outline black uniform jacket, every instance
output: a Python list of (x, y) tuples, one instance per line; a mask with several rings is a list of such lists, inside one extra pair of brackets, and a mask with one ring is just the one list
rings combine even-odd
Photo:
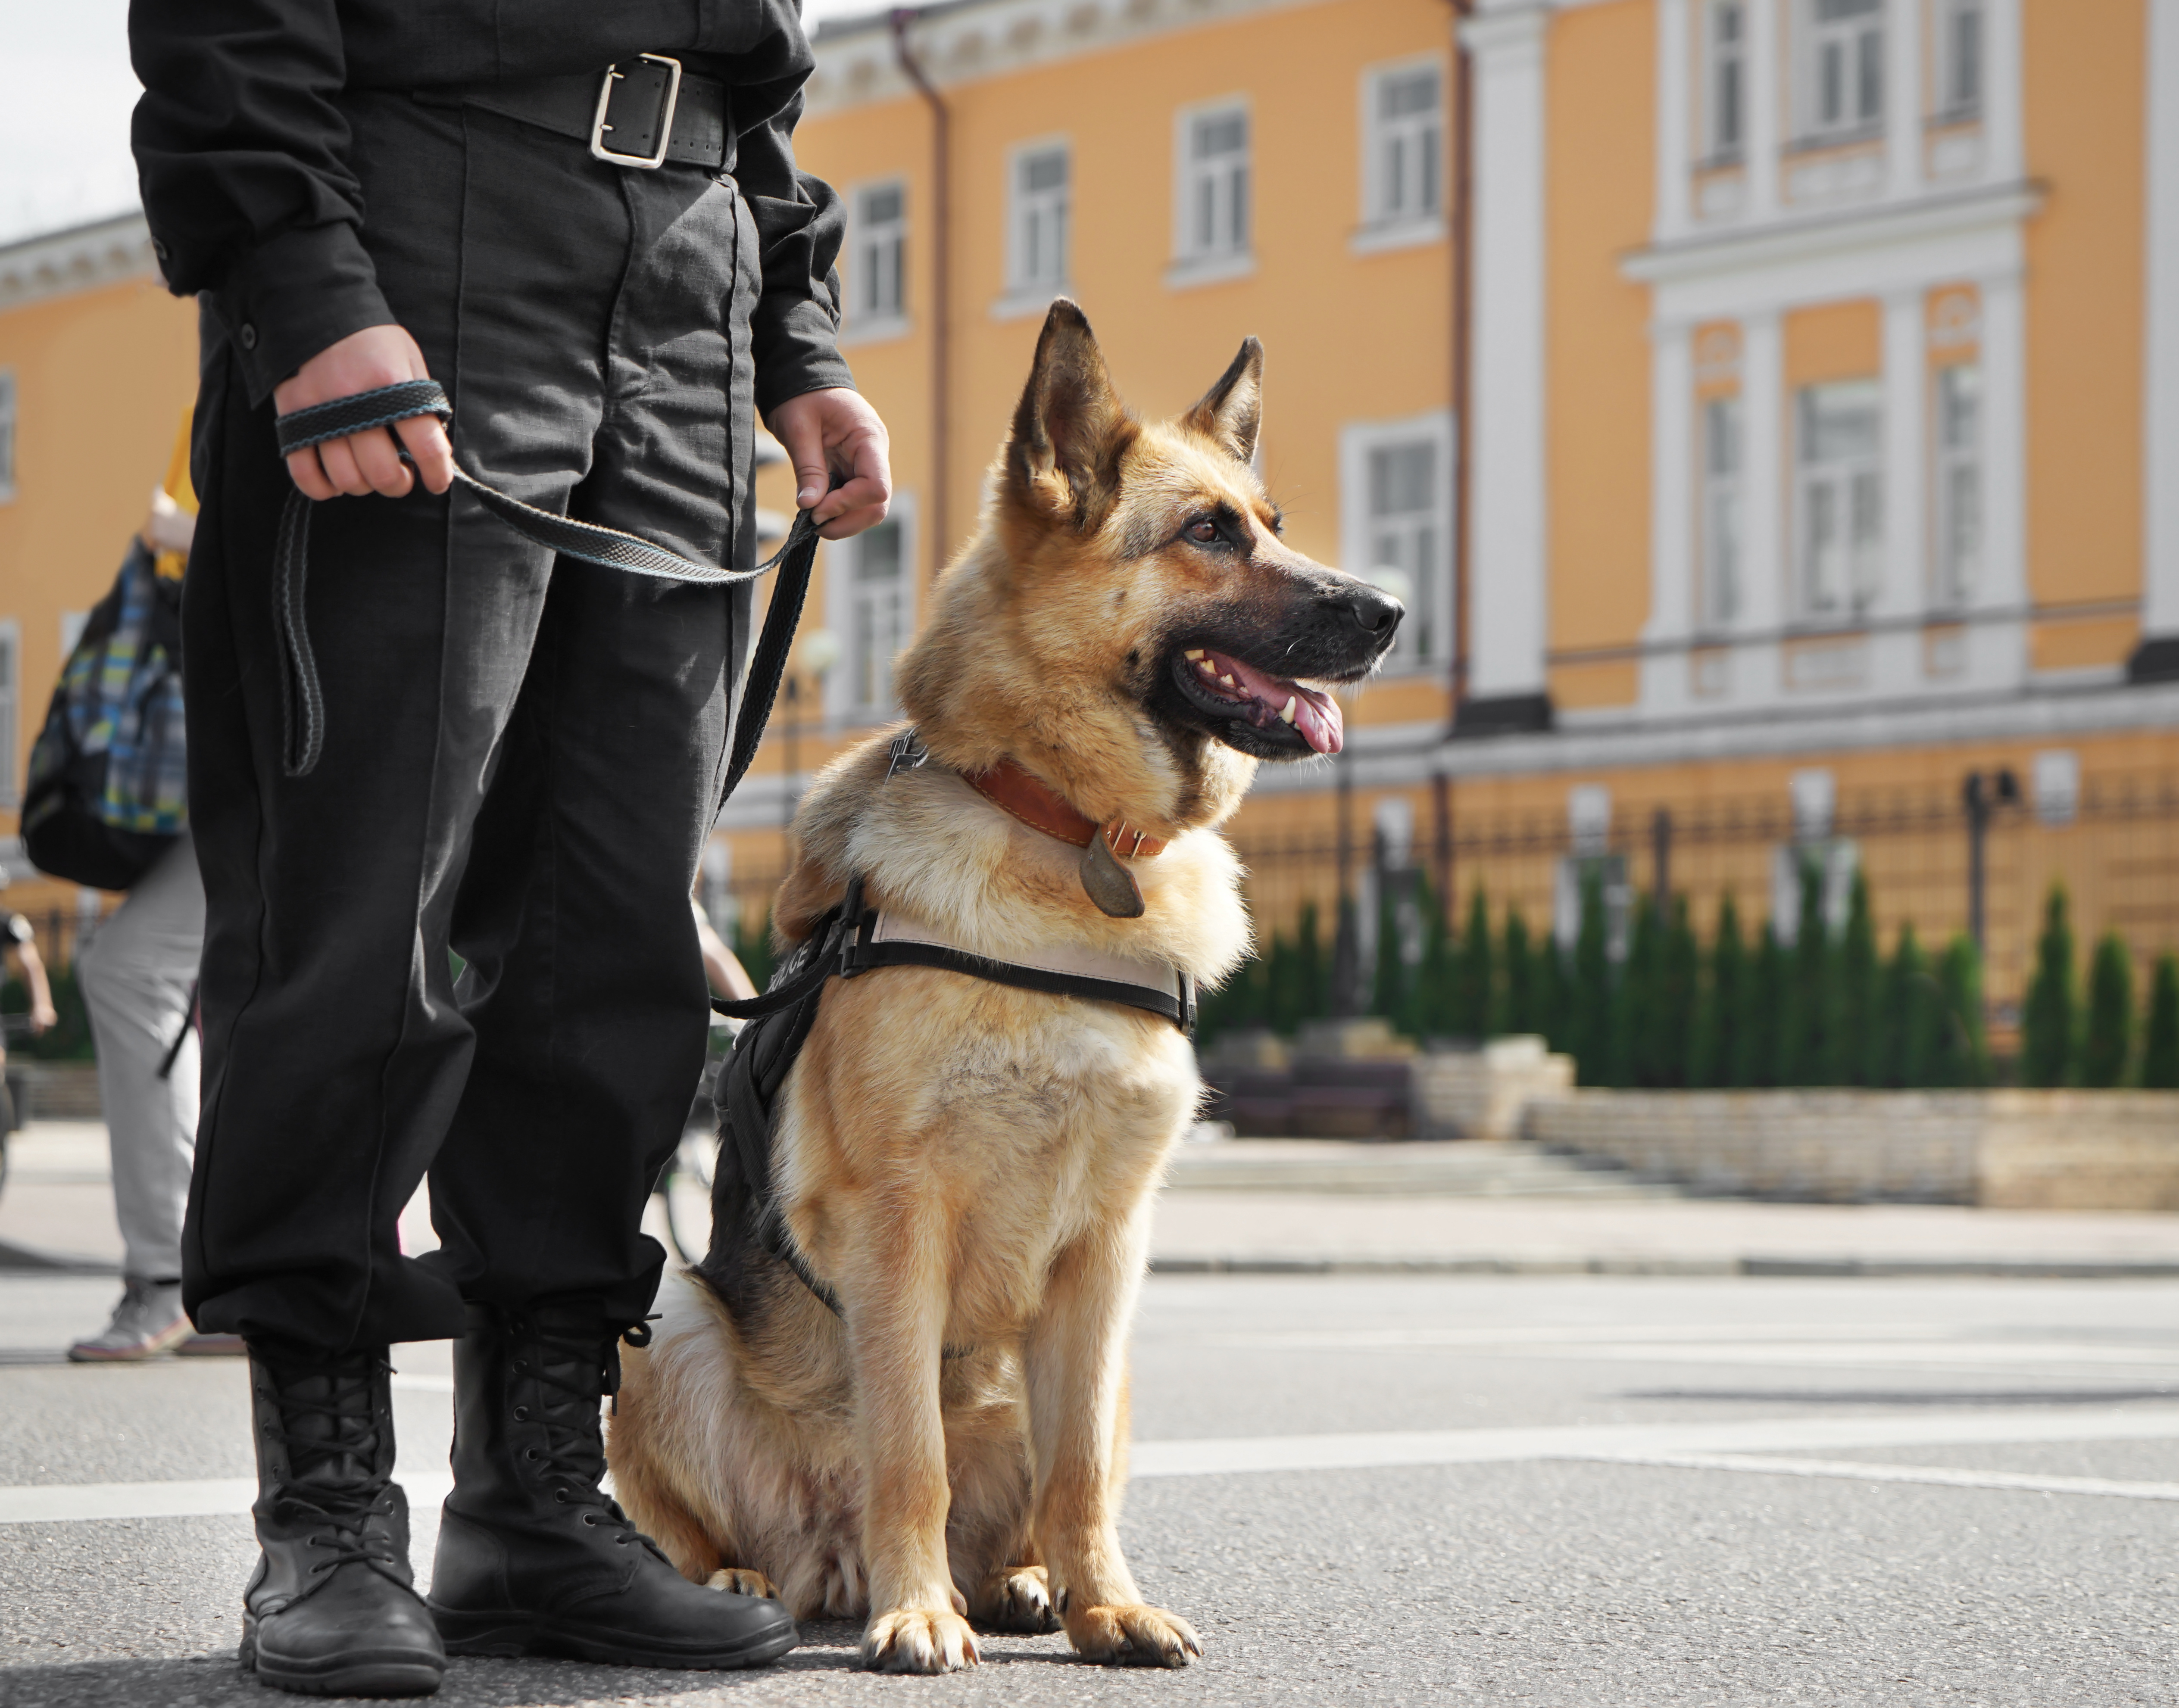
[(365, 217), (339, 99), (343, 90), (406, 90), (603, 69), (642, 52), (671, 55), (727, 85), (738, 157), (733, 172), (760, 235), (762, 289), (751, 323), (760, 410), (810, 390), (852, 383), (836, 348), (838, 299), (832, 270), (844, 229), (839, 199), (824, 183), (795, 169), (790, 140), (813, 59), (794, 0), (131, 0), (131, 57), (146, 92), (134, 114), (133, 140), (155, 252), (177, 293), (200, 293), (231, 335), (242, 363), (254, 404), (316, 353), (360, 329), (392, 322), (357, 232)]

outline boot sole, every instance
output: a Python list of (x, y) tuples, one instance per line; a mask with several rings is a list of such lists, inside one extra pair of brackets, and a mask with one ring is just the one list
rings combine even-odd
[(255, 1673), (262, 1683), (293, 1693), (327, 1696), (382, 1698), (420, 1696), (436, 1694), (442, 1687), (444, 1667), (405, 1651), (334, 1656), (316, 1663), (285, 1662), (266, 1656), (257, 1646), (254, 1621), (247, 1618), (238, 1657), (243, 1670)]
[(725, 1647), (699, 1651), (663, 1650), (631, 1643), (623, 1637), (587, 1634), (541, 1616), (514, 1612), (467, 1612), (447, 1609), (426, 1601), (449, 1656), (507, 1658), (552, 1657), (605, 1664), (680, 1670), (736, 1670), (768, 1664), (790, 1651), (799, 1643), (799, 1633), (791, 1623), (784, 1629)]

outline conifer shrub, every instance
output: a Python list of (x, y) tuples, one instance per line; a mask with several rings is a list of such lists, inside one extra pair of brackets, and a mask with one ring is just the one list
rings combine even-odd
[(1593, 871), (1584, 875), (1580, 888), (1580, 922), (1568, 977), (1565, 1008), (1566, 1049), (1574, 1059), (1578, 1082), (1591, 1086), (1609, 1083), (1611, 1067), (1611, 1020), (1612, 984), (1607, 946), (1605, 908), (1600, 873)]
[(759, 928), (752, 933), (745, 928), (741, 914), (737, 911), (731, 922), (728, 945), (760, 993), (767, 989), (775, 962), (772, 948), (771, 911), (768, 906)]
[(1626, 958), (1611, 1004), (1610, 1084), (1622, 1088), (1644, 1084), (1649, 1012), (1658, 999), (1662, 957), (1662, 933), (1653, 899), (1645, 892), (1637, 898)]
[(1446, 1017), (1450, 1007), (1453, 960), (1452, 936), (1445, 912), (1426, 877), (1419, 878), (1418, 901), (1423, 930), (1422, 957), (1409, 983), (1402, 1032), (1419, 1039), (1446, 1033)]
[(2080, 1056), (2079, 1079), (2084, 1087), (2108, 1089), (2123, 1082), (2132, 1043), (2132, 983), (2130, 958), (2122, 939), (2114, 932), (2106, 932), (2096, 946), (2091, 962), (2086, 1028)]
[(1408, 973), (1402, 953), (1396, 884), (1389, 873), (1379, 873), (1375, 961), (1369, 1012), (1398, 1027), (1406, 1017), (1408, 1005)]
[(1455, 1035), (1482, 1041), (1495, 1032), (1495, 966), (1487, 901), (1484, 890), (1479, 885), (1473, 893), (1459, 944), (1456, 972)]
[(1776, 1084), (1788, 972), (1787, 956), (1770, 922), (1765, 921), (1749, 966), (1748, 991), (1735, 1046), (1732, 1085), (1744, 1087), (1766, 1087)]
[(1835, 1085), (1875, 1084), (1874, 1058), (1878, 1040), (1876, 1024), (1880, 972), (1866, 876), (1857, 869), (1852, 884), (1848, 917), (1838, 946), (1828, 1080)]
[(2039, 1087), (2060, 1087), (2070, 1082), (2075, 1069), (2077, 1017), (2073, 941), (2065, 887), (2055, 882), (2047, 895), (2043, 930), (2038, 940), (2034, 966), (2023, 1009), (2020, 1070), (2022, 1084)]
[(2147, 1089), (2179, 1089), (2179, 957), (2167, 953), (2158, 958), (2154, 970), (2145, 1022), (2140, 1084)]
[(1669, 922), (1661, 924), (1654, 1001), (1643, 1017), (1644, 1043), (1640, 1083), (1660, 1088), (1677, 1088), (1688, 1085), (1688, 1038), (1694, 1026), (1699, 995), (1699, 955), (1685, 895), (1672, 897)]
[(1829, 1037), (1834, 1024), (1835, 959), (1824, 912), (1824, 870), (1818, 862), (1805, 859), (1802, 863), (1798, 929), (1788, 966), (1788, 977), (1781, 1006), (1775, 1083), (1784, 1087), (1825, 1084), (1829, 1069)]
[(1721, 901), (1718, 922), (1709, 961), (1709, 972), (1699, 994), (1696, 1020), (1690, 1036), (1688, 1060), (1688, 1082), (1692, 1087), (1726, 1087), (1735, 1084), (1737, 1041), (1743, 1022), (1743, 1008), (1747, 998), (1748, 967), (1734, 896), (1728, 890)]
[(1930, 1048), (1931, 1068), (1926, 1082), (1937, 1087), (1973, 1087), (1987, 1084), (1990, 1077), (1983, 1016), (1981, 959), (1971, 939), (1962, 934), (1955, 937), (1946, 949), (1939, 972), (1940, 998)]
[(1932, 1044), (1942, 1010), (1941, 991), (1922, 953), (1911, 922), (1902, 926), (1894, 954), (1883, 971), (1871, 1059), (1870, 1085), (1897, 1089), (1920, 1087), (1929, 1082)]
[(1544, 1036), (1550, 1051), (1572, 1054), (1570, 972), (1554, 931), (1546, 931), (1537, 937), (1533, 951), (1536, 1029)]
[(1510, 1034), (1541, 1034), (1545, 1030), (1540, 1016), (1539, 999), (1539, 975), (1541, 970), (1537, 955), (1532, 951), (1525, 921), (1518, 903), (1507, 908), (1502, 939), (1502, 960), (1504, 966), (1504, 1028)]

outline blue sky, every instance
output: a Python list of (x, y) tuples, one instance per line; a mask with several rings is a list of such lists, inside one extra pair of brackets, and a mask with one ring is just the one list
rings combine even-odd
[[(135, 175), (128, 142), (129, 113), (140, 90), (129, 68), (126, 41), (127, 0), (0, 0), (0, 244), (131, 210), (136, 204)], [(874, 0), (804, 0), (805, 16), (810, 21), (874, 10)]]

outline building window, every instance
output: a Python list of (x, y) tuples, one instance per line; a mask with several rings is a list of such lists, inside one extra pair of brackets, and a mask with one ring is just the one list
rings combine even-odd
[(1936, 598), (1942, 605), (1963, 606), (1972, 598), (1979, 572), (1983, 544), (1981, 434), (1981, 376), (1979, 364), (1965, 363), (1942, 367), (1937, 375), (1935, 455)]
[(905, 186), (898, 179), (859, 187), (851, 197), (848, 321), (863, 327), (881, 326), (900, 320), (904, 314)]
[(1715, 397), (1704, 403), (1702, 418), (1701, 623), (1710, 629), (1730, 625), (1739, 611), (1743, 534), (1742, 471), (1743, 451), (1742, 404), (1738, 396)]
[(1441, 414), (1396, 424), (1350, 428), (1342, 437), (1345, 534), (1342, 550), (1349, 566), (1402, 600), (1408, 610), (1385, 665), (1388, 671), (1435, 670), (1449, 662), (1452, 652), (1452, 441), (1449, 419)]
[(1746, 19), (1743, 0), (1715, 0), (1707, 9), (1706, 68), (1708, 153), (1712, 163), (1723, 166), (1739, 161), (1745, 144)]
[(1064, 287), (1070, 276), (1071, 172), (1069, 151), (1063, 143), (1025, 148), (1013, 156), (1010, 190), (1009, 287), (1017, 292), (1056, 291)]
[(1186, 114), (1182, 125), (1178, 249), (1183, 260), (1206, 261), (1244, 257), (1250, 247), (1250, 118), (1246, 108), (1230, 106)]
[(868, 720), (888, 716), (895, 708), (894, 661), (911, 634), (914, 602), (911, 508), (897, 495), (889, 518), (850, 539), (830, 545), (832, 626), (842, 639), (842, 654), (829, 686), (829, 709), (843, 715)]
[(1798, 398), (1798, 449), (1799, 572), (1801, 616), (1818, 621), (1847, 617), (1871, 600), (1880, 585), (1883, 550), (1880, 386), (1866, 380), (1803, 388)]
[(1940, 116), (1952, 121), (1972, 119), (1979, 115), (1983, 96), (1984, 23), (1983, 0), (1941, 0), (1938, 31)]
[(1366, 79), (1364, 94), (1365, 222), (1375, 226), (1435, 221), (1442, 212), (1444, 134), (1441, 68), (1434, 63), (1374, 72)]
[(1810, 141), (1830, 142), (1878, 130), (1882, 124), (1885, 26), (1883, 0), (1809, 0), (1803, 56), (1805, 130)]
[(15, 495), (18, 408), (16, 379), (12, 370), (0, 369), (0, 503), (12, 500)]
[(19, 687), (19, 627), (15, 619), (0, 620), (0, 806), (13, 807), (19, 804), (19, 779), (17, 775)]

